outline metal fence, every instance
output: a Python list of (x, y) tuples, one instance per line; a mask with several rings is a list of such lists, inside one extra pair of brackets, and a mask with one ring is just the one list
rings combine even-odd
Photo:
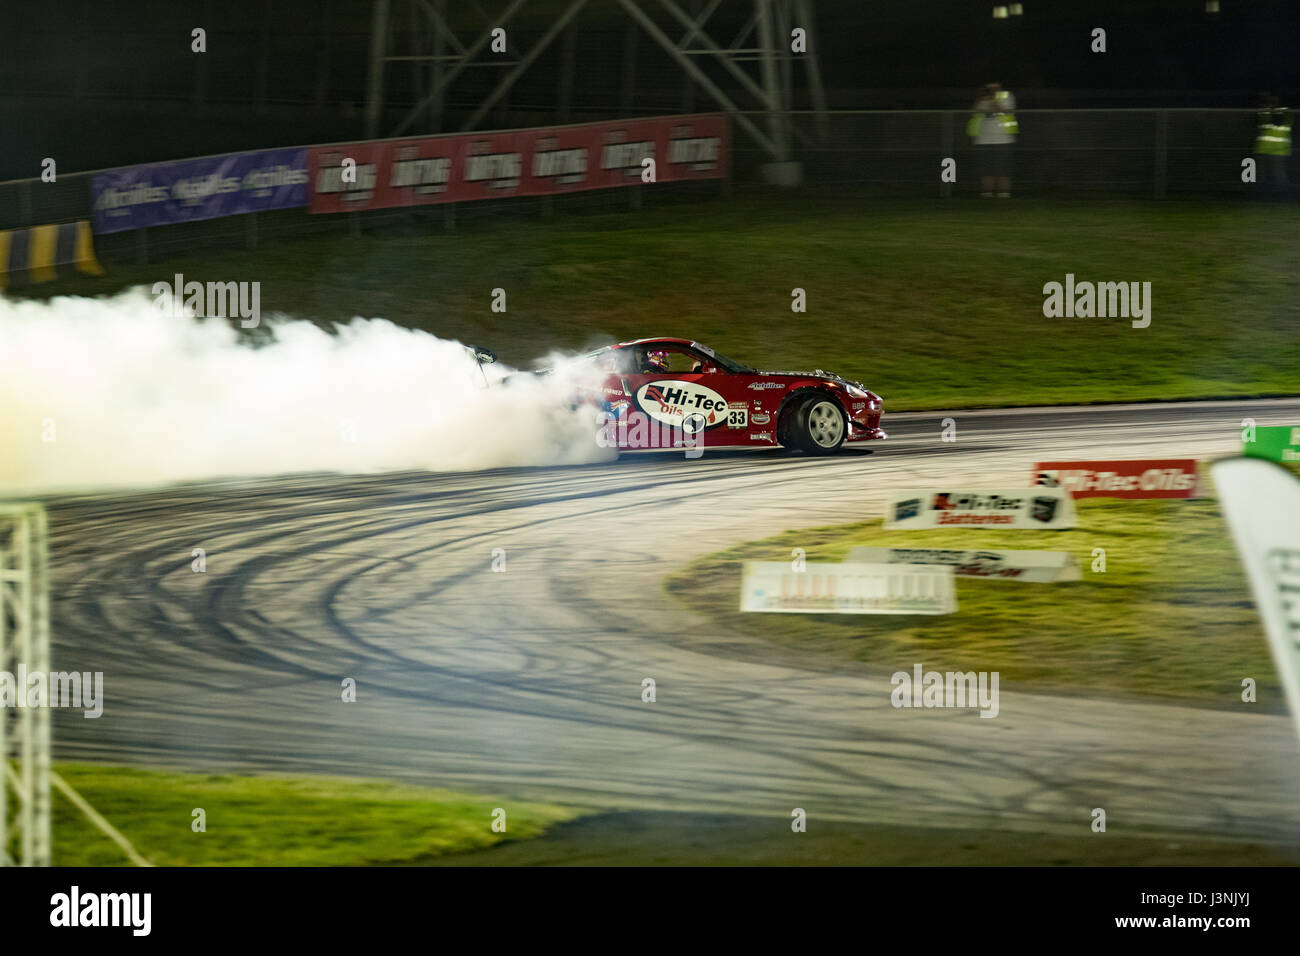
[[(1163, 198), (1184, 193), (1214, 196), (1245, 195), (1251, 187), (1241, 181), (1242, 160), (1252, 155), (1256, 120), (1255, 111), (1239, 109), (1073, 109), (1016, 111), (1020, 132), (1014, 150), (1014, 188), (1018, 194), (1092, 197)], [(819, 119), (814, 113), (792, 114), (796, 158), (803, 162), (808, 183), (814, 187), (871, 187), (912, 195), (958, 195), (978, 191), (978, 149), (965, 134), (968, 110), (836, 112)], [(757, 149), (740, 140), (736, 148), (737, 175), (763, 160)], [(949, 157), (957, 161), (957, 183), (947, 188), (940, 180), (940, 160)]]
[[(1020, 133), (1014, 152), (1013, 192), (1019, 196), (1155, 198), (1185, 195), (1224, 197), (1248, 195), (1251, 187), (1241, 181), (1242, 160), (1252, 155), (1256, 120), (1254, 111), (1238, 109), (1081, 109), (1017, 111)], [(804, 164), (807, 187), (910, 196), (963, 196), (979, 191), (978, 152), (965, 134), (968, 111), (935, 110), (927, 111), (861, 111), (789, 114), (795, 158)], [(431, 221), (449, 226), (462, 218), (545, 215), (561, 206), (567, 211), (606, 210), (639, 203), (639, 189), (579, 193), (551, 199), (526, 198), (336, 215), (311, 215), (301, 209), (155, 228), (95, 238), (98, 252), (107, 258), (165, 256), (171, 251), (213, 245), (256, 244), (271, 237), (348, 230), (395, 223)], [(61, 174), (53, 184), (31, 179), (0, 183), (0, 230), (91, 218), (89, 173)], [(759, 167), (770, 159), (734, 126), (733, 169), (738, 183), (757, 181)], [(718, 184), (674, 184), (673, 195), (688, 197), (700, 192), (716, 192)], [(941, 183), (940, 163), (946, 157), (957, 161), (957, 183)], [(748, 116), (761, 126), (769, 117), (753, 112)]]

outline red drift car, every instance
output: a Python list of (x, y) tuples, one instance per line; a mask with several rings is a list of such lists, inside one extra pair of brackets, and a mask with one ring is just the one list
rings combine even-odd
[(754, 370), (694, 341), (677, 338), (653, 338), (618, 344), (590, 354), (582, 364), (591, 363), (599, 394), (586, 396), (604, 412), (603, 444), (621, 449), (786, 446), (817, 455), (830, 454), (847, 443), (885, 439), (880, 426), (882, 399), (864, 386), (825, 372), (768, 372)]

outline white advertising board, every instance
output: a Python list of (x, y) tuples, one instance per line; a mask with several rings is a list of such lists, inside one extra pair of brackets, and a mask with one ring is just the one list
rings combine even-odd
[(916, 490), (896, 493), (888, 502), (884, 522), (885, 528), (951, 528), (1062, 529), (1074, 527), (1077, 519), (1073, 499), (1063, 488), (1037, 487), (990, 491), (963, 491), (946, 489)]
[(945, 614), (954, 612), (957, 607), (952, 567), (939, 565), (846, 563), (808, 563), (796, 571), (790, 562), (744, 562), (740, 610), (755, 612), (870, 614)]

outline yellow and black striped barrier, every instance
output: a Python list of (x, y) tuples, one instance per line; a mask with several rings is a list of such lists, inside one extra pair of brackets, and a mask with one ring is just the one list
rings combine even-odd
[(71, 265), (80, 273), (90, 275), (102, 275), (103, 271), (95, 257), (90, 223), (85, 220), (75, 222), (37, 226), (25, 229), (0, 231), (0, 289), (6, 288), (12, 276), (33, 283), (51, 281), (58, 277), (57, 266)]

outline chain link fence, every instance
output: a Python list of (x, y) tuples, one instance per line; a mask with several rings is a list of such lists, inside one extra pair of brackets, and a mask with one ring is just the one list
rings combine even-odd
[[(1014, 149), (1013, 186), (1018, 195), (1070, 197), (1162, 198), (1179, 194), (1214, 196), (1247, 195), (1251, 187), (1242, 181), (1242, 160), (1252, 155), (1256, 128), (1256, 112), (1242, 109), (1072, 109), (1016, 111), (1020, 132)], [(979, 150), (965, 134), (969, 111), (927, 111), (876, 111), (791, 114), (795, 158), (804, 164), (807, 183), (813, 187), (873, 188), (905, 195), (959, 195), (979, 191)], [(737, 178), (744, 179), (767, 159), (760, 149), (742, 140), (735, 147)], [(956, 160), (957, 183), (941, 183), (940, 164), (945, 157)], [(763, 114), (748, 114), (761, 127)]]
[[(1174, 196), (1247, 197), (1253, 188), (1242, 181), (1242, 161), (1253, 154), (1256, 117), (1252, 109), (1074, 109), (1016, 111), (1021, 131), (1014, 149), (1012, 192), (1018, 196), (1161, 199)], [(788, 113), (795, 159), (802, 163), (809, 188), (916, 197), (972, 195), (979, 191), (979, 151), (965, 134), (968, 111), (930, 110)], [(567, 212), (604, 211), (638, 206), (640, 189), (582, 192), (551, 199), (535, 197), (333, 215), (310, 215), (303, 209), (253, 214), (95, 237), (100, 258), (163, 258), (175, 252), (209, 246), (256, 245), (283, 236), (351, 232), (406, 223), (452, 227), (461, 219), (546, 216), (559, 207)], [(60, 174), (54, 184), (32, 179), (0, 182), (0, 230), (92, 218), (90, 173)], [(733, 126), (733, 170), (737, 182), (757, 182), (760, 167), (772, 158)], [(672, 184), (674, 199), (717, 194), (717, 182)], [(941, 182), (941, 162), (948, 157), (956, 161), (956, 183)], [(750, 112), (750, 119), (766, 130), (767, 116)]]

